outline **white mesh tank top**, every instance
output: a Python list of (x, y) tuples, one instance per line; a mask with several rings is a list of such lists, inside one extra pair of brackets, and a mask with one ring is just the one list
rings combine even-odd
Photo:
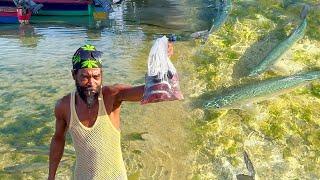
[(99, 97), (99, 109), (96, 121), (92, 127), (88, 128), (81, 123), (76, 112), (75, 105), (75, 92), (71, 92), (71, 97), (70, 106), (71, 114), (70, 121), (68, 130), (71, 135), (76, 154), (76, 164), (74, 172), (74, 180), (127, 180), (127, 176), (125, 167), (122, 156), (120, 138), (120, 133), (112, 124), (106, 112), (103, 98), (101, 93)]

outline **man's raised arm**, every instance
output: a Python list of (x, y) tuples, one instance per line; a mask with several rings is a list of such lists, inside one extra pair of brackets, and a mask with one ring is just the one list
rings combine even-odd
[(118, 101), (130, 101), (134, 102), (141, 101), (142, 97), (143, 97), (145, 85), (137, 86), (133, 86), (121, 84), (117, 84), (113, 86), (118, 90), (117, 97)]

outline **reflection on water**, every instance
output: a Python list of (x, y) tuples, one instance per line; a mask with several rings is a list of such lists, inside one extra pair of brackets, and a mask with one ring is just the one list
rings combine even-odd
[(36, 47), (38, 42), (41, 37), (35, 33), (35, 28), (31, 25), (7, 25), (6, 27), (4, 24), (1, 28), (0, 35), (1, 37), (12, 38), (16, 38), (18, 37), (20, 41), (22, 46), (31, 47)]
[[(114, 12), (105, 20), (96, 21), (88, 17), (48, 17), (38, 16), (32, 17), (31, 25), (0, 25), (0, 32), (0, 98), (0, 179), (45, 179), (47, 174), (48, 150), (48, 145), (54, 129), (54, 121), (53, 110), (55, 102), (70, 91), (74, 90), (74, 86), (70, 71), (72, 55), (77, 48), (85, 43), (90, 43), (97, 46), (104, 54), (103, 64), (104, 68), (104, 84), (123, 83), (137, 85), (143, 83), (148, 53), (155, 37), (160, 34), (173, 33), (183, 36), (185, 34), (201, 29), (206, 29), (208, 25), (200, 17), (202, 2), (198, 1), (150, 1), (128, 0), (123, 5), (116, 7)], [(123, 139), (122, 143), (124, 156), (130, 178), (153, 179), (184, 179), (191, 173), (188, 155), (189, 149), (187, 141), (188, 134), (185, 126), (189, 119), (188, 111), (183, 102), (169, 102), (144, 106), (128, 103), (123, 105), (122, 119)], [(189, 42), (177, 42), (176, 47), (176, 53), (173, 59), (177, 69), (181, 72), (182, 88), (186, 83), (187, 73), (190, 69), (186, 57), (191, 48)], [(71, 140), (68, 136), (65, 154), (59, 168), (57, 178), (64, 179), (70, 176), (73, 169), (74, 156)]]

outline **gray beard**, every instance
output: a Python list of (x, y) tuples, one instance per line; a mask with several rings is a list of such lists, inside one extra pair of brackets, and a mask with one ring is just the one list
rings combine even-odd
[(96, 90), (98, 91), (93, 91), (89, 89), (82, 87), (77, 84), (76, 85), (76, 86), (78, 94), (80, 97), (86, 104), (89, 109), (91, 109), (98, 98), (101, 90), (100, 88), (98, 89)]
[(86, 101), (85, 101), (89, 109), (91, 109), (93, 106), (95, 102), (98, 98), (96, 93), (89, 91), (88, 94), (90, 94), (86, 96)]

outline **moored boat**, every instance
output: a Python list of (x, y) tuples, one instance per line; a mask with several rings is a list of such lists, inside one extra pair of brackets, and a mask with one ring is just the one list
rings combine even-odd
[[(76, 0), (32, 0), (36, 3), (43, 4), (43, 6), (39, 11), (37, 15), (43, 15), (64, 16), (85, 16), (92, 15), (93, 13), (94, 8), (92, 6), (92, 1), (88, 0), (82, 0), (84, 1)], [(1, 6), (10, 7), (15, 7), (14, 1), (10, 0), (1, 0), (0, 3), (0, 8)]]
[(0, 7), (0, 23), (18, 23), (17, 10), (15, 7)]
[(9, 24), (16, 23), (20, 23), (18, 22), (25, 24), (29, 23), (29, 21), (31, 17), (31, 11), (22, 9), (23, 8), (10, 7), (0, 6), (0, 23), (5, 23)]

